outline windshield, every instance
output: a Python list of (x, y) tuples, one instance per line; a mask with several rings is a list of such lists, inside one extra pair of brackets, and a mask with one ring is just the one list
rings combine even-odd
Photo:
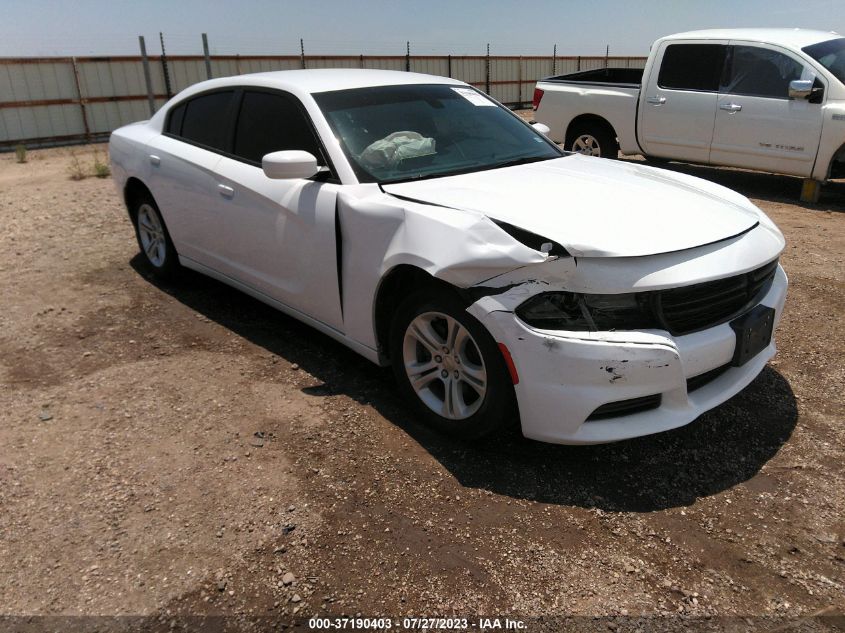
[(314, 95), (360, 181), (385, 183), (436, 177), (560, 157), (564, 154), (551, 142), (517, 117), (473, 88), (457, 85), (399, 85), (327, 92)]
[(803, 48), (804, 52), (817, 61), (829, 71), (841, 82), (845, 85), (845, 38), (838, 38)]

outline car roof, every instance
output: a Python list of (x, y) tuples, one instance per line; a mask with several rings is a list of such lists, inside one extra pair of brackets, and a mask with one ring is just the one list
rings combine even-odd
[(714, 29), (693, 31), (675, 34), (661, 38), (659, 41), (687, 39), (745, 40), (797, 48), (801, 48), (824, 41), (842, 37), (837, 32), (794, 28), (734, 28), (730, 29)]
[(202, 82), (192, 87), (205, 90), (232, 85), (253, 85), (286, 90), (299, 93), (304, 92), (312, 94), (329, 91), (381, 86), (419, 84), (445, 84), (464, 85), (463, 82), (447, 77), (409, 72), (366, 69), (330, 68), (326, 69), (311, 69), (265, 72), (233, 76)]

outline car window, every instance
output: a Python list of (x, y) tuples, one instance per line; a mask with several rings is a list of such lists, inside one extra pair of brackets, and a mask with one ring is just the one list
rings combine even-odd
[(669, 89), (718, 92), (726, 54), (727, 46), (719, 44), (671, 44), (665, 49), (658, 77), (658, 87)]
[(789, 82), (801, 78), (804, 68), (801, 63), (782, 53), (762, 47), (738, 45), (732, 47), (729, 65), (730, 69), (726, 86), (722, 87), (722, 92), (734, 94), (775, 98), (788, 99)]
[(169, 116), (167, 128), (167, 132), (176, 136), (180, 136), (181, 132), (184, 115), (186, 107), (186, 103), (182, 103), (171, 109)]
[(316, 156), (319, 162), (325, 162), (309, 122), (294, 99), (278, 94), (263, 92), (245, 91), (240, 109), (236, 129), (234, 152), (236, 156), (252, 162), (259, 163), (264, 155), (273, 151), (288, 150), (304, 150)]
[(227, 150), (230, 127), (229, 123), (231, 102), (234, 91), (226, 91), (208, 94), (197, 97), (187, 102), (183, 118), (182, 127), (180, 136), (185, 139), (212, 149)]

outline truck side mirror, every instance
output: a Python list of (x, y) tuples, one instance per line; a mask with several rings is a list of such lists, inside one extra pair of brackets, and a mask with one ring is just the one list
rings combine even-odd
[(793, 80), (789, 82), (789, 86), (788, 95), (790, 99), (808, 99), (813, 92), (813, 80), (809, 79), (804, 80), (798, 79), (800, 80)]

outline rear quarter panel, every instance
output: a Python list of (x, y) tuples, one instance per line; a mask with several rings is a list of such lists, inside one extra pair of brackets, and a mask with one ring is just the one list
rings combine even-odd
[(134, 177), (145, 183), (149, 180), (150, 164), (147, 156), (146, 147), (150, 139), (156, 136), (158, 132), (150, 128), (148, 122), (144, 121), (119, 128), (111, 134), (109, 142), (109, 155), (113, 179), (120, 195), (122, 196), (128, 179)]
[(577, 117), (583, 115), (596, 115), (608, 121), (616, 133), (623, 153), (632, 154), (640, 151), (636, 142), (635, 125), (639, 92), (638, 88), (618, 85), (580, 84), (548, 81), (538, 83), (537, 87), (545, 92), (535, 115), (536, 120), (549, 126), (551, 138), (558, 143), (564, 143), (569, 124)]

